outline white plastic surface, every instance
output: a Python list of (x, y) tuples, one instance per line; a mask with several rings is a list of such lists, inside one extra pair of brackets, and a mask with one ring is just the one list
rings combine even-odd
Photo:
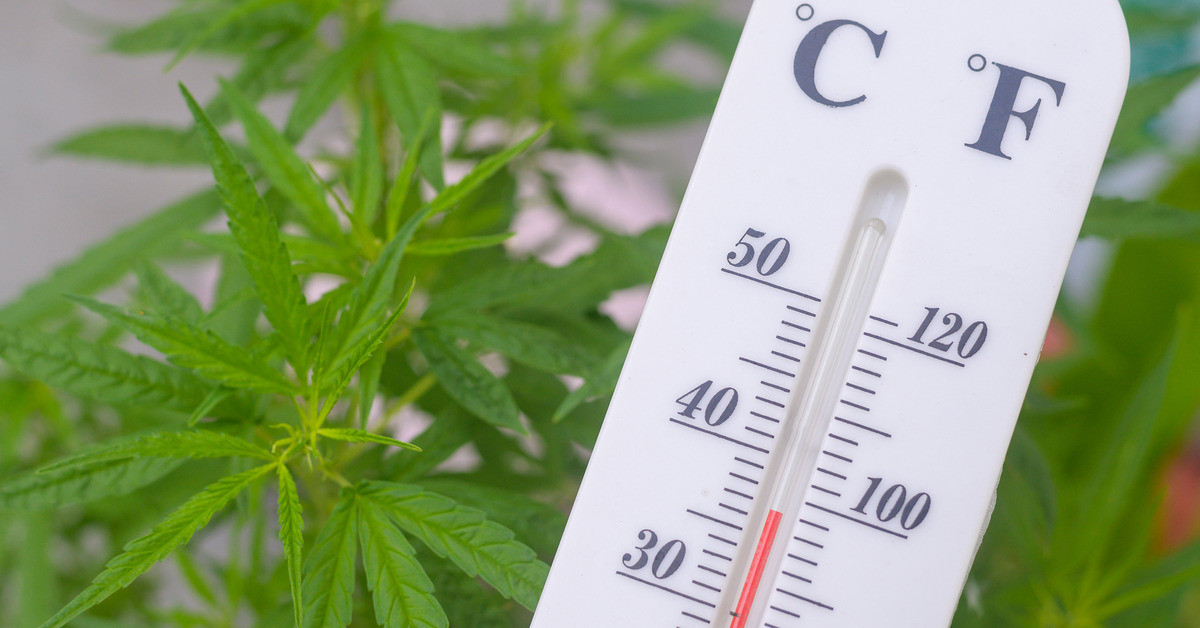
[[(946, 627), (952, 617), (1067, 263), (1117, 118), (1128, 76), (1128, 38), (1116, 0), (846, 0), (811, 3), (756, 1), (534, 620), (534, 628), (731, 626), (736, 618), (715, 616), (724, 594), (744, 584), (730, 566), (740, 556), (753, 555), (760, 530), (749, 525), (780, 425), (794, 390), (823, 307), (835, 284), (867, 179), (882, 167), (896, 169), (909, 183), (907, 202), (889, 249), (831, 426), (797, 520), (782, 520), (778, 537), (789, 556), (762, 577), (765, 615), (746, 625), (772, 627)], [(899, 491), (904, 486), (905, 504), (890, 518)]]

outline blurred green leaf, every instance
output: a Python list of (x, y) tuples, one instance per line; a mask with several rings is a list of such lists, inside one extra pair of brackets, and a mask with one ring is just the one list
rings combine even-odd
[(200, 137), (190, 131), (167, 127), (132, 124), (118, 124), (89, 129), (71, 136), (55, 144), (51, 149), (54, 153), (71, 156), (144, 165), (158, 165), (185, 166), (206, 165), (208, 160)]
[(215, 193), (208, 191), (191, 196), (163, 209), (143, 220), (118, 232), (103, 242), (92, 246), (75, 259), (58, 267), (46, 278), (29, 286), (18, 298), (0, 307), (0, 325), (27, 327), (70, 310), (70, 302), (62, 297), (66, 294), (91, 295), (111, 285), (127, 273), (137, 259), (158, 255), (178, 247), (182, 235), (197, 228), (215, 216), (220, 210), (220, 201)]
[(1123, 199), (1095, 197), (1090, 204), (1080, 237), (1092, 236), (1115, 240), (1137, 238), (1194, 240), (1200, 233), (1200, 212), (1188, 211), (1160, 203), (1145, 201), (1128, 201)]
[(502, 382), (475, 359), (474, 355), (459, 347), (455, 338), (446, 335), (435, 328), (418, 328), (413, 331), (413, 338), (421, 352), (429, 362), (430, 368), (436, 375), (441, 386), (462, 406), (486, 422), (525, 434), (526, 430), (519, 420), (519, 411), (511, 395)]

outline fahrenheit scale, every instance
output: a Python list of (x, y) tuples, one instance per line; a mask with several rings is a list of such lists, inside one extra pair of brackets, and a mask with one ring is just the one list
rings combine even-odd
[(535, 618), (534, 628), (717, 626), (721, 628), (948, 626), (987, 519), (1009, 439), (1123, 98), (1128, 75), (1129, 41), (1117, 0), (827, 0), (817, 3), (756, 0)]

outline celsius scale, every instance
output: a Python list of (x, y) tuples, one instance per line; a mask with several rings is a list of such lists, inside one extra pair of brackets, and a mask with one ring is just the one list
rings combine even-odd
[(1130, 67), (1127, 31), (1117, 0), (756, 0), (534, 619), (533, 628), (843, 628), (948, 626), (988, 520), (1002, 464), (1068, 262), (1122, 104)]

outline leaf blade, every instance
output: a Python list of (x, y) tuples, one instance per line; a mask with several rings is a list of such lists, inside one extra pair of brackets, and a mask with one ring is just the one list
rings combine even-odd
[(281, 463), (276, 467), (279, 484), (278, 507), (279, 529), (279, 538), (283, 546), (292, 596), (295, 626), (299, 628), (304, 625), (304, 610), (302, 586), (303, 574), (303, 533), (304, 525), (301, 504), (296, 484), (285, 464)]
[(286, 247), (280, 239), (279, 227), (248, 174), (210, 120), (184, 86), (179, 86), (206, 141), (212, 163), (212, 170), (225, 205), (231, 230), (238, 242), (241, 257), (251, 278), (268, 320), (283, 338), (289, 359), (299, 371), (305, 366), (307, 345), (306, 322), (307, 303), (291, 267), (291, 261)]
[(511, 429), (523, 434), (527, 433), (519, 418), (520, 412), (511, 394), (500, 379), (496, 377), (477, 361), (473, 355), (455, 345), (453, 338), (447, 337), (435, 328), (417, 328), (413, 334), (413, 339), (421, 353), (425, 356), (443, 389), (464, 408), (490, 424)]
[(90, 585), (57, 613), (43, 624), (42, 628), (58, 628), (126, 586), (191, 538), (197, 530), (204, 526), (238, 494), (251, 483), (272, 469), (274, 465), (264, 465), (217, 481), (191, 498), (157, 525), (147, 534), (129, 543), (123, 553), (112, 559)]
[(414, 628), (448, 628), (448, 621), (443, 610), (434, 596), (432, 583), (416, 559), (413, 548), (378, 505), (359, 496), (356, 501), (360, 533), (359, 537), (368, 587), (371, 591), (378, 624), (388, 626), (410, 626)]
[(365, 482), (360, 491), (361, 497), (386, 507), (386, 512), (407, 532), (415, 536), (438, 555), (449, 559), (470, 576), (479, 576), (505, 596), (513, 599), (530, 610), (535, 607), (550, 567), (538, 560), (532, 549), (514, 540), (510, 530), (487, 519), (481, 511), (461, 505), (449, 498), (414, 486), (381, 482)]
[(353, 619), (353, 602), (356, 574), (355, 564), (358, 544), (358, 522), (353, 493), (344, 493), (315, 540), (304, 565), (302, 592), (305, 601), (304, 628), (345, 628)]

